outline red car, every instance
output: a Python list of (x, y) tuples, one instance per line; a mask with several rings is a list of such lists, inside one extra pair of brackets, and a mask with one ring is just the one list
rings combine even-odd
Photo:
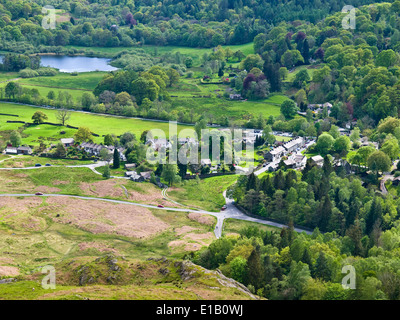
[(160, 204), (157, 206), (160, 208), (164, 208), (164, 206)]
[(40, 196), (44, 194), (41, 192), (36, 192), (35, 195), (36, 195)]
[(221, 209), (222, 211), (226, 210), (227, 206), (225, 204)]

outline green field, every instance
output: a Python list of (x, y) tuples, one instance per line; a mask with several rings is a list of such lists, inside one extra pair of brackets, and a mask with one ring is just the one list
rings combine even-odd
[[(150, 121), (138, 119), (101, 115), (79, 112), (73, 112), (68, 124), (78, 127), (88, 127), (93, 132), (100, 135), (100, 137), (95, 137), (94, 142), (103, 142), (102, 135), (111, 134), (120, 135), (125, 132), (129, 131), (135, 134), (138, 139), (143, 131), (153, 129), (160, 129), (164, 131), (167, 137), (169, 136), (169, 124), (164, 122)], [(0, 115), (0, 131), (9, 130), (14, 130), (24, 125), (16, 123), (6, 123), (7, 120), (14, 120), (32, 122), (31, 118), (34, 113), (39, 110), (43, 111), (48, 117), (49, 122), (57, 123), (56, 115), (57, 110), (6, 103), (0, 103), (0, 113), (13, 114), (19, 115), (19, 117)], [(72, 137), (76, 130), (62, 127), (46, 125), (31, 126), (27, 131), (28, 136), (26, 138), (28, 142), (22, 141), (24, 143), (31, 143), (37, 146), (37, 140), (39, 136), (54, 138), (68, 137)], [(178, 131), (183, 129), (194, 128), (191, 126), (178, 125)], [(62, 130), (66, 131), (65, 135), (58, 134)]]
[(206, 210), (219, 212), (221, 207), (225, 204), (225, 201), (222, 194), (225, 190), (237, 180), (238, 176), (236, 175), (228, 175), (224, 176), (220, 176), (203, 179), (198, 183), (195, 179), (191, 180), (186, 180), (182, 186), (168, 190), (168, 196), (172, 199), (180, 203), (191, 207), (200, 208)]
[(58, 89), (63, 90), (69, 89), (84, 90), (93, 90), (101, 80), (108, 72), (82, 72), (84, 73), (78, 73), (77, 77), (67, 73), (60, 73), (55, 76), (40, 77), (21, 79), (17, 82), (24, 85), (44, 87), (49, 87)]

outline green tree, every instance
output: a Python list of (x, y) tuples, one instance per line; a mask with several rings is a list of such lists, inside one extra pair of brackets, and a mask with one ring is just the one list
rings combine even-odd
[(241, 283), (245, 283), (247, 279), (247, 260), (240, 256), (234, 258), (230, 263), (231, 274), (232, 278)]
[(324, 252), (322, 251), (321, 251), (316, 261), (314, 272), (314, 276), (319, 279), (325, 281), (330, 281), (332, 276), (332, 271), (330, 267), (329, 263)]
[(113, 167), (114, 169), (118, 169), (120, 166), (120, 156), (119, 152), (117, 148), (114, 148), (113, 161)]
[(19, 132), (14, 130), (14, 131), (11, 132), (10, 137), (10, 141), (13, 147), (19, 147), (21, 144), (21, 136)]
[(54, 156), (60, 158), (64, 158), (66, 155), (66, 151), (64, 145), (62, 143), (58, 143), (56, 147), (56, 149), (54, 153)]
[(44, 122), (44, 121), (48, 119), (47, 115), (41, 111), (38, 111), (33, 114), (32, 119), (34, 124), (40, 124)]
[(294, 117), (297, 113), (298, 109), (294, 101), (292, 100), (286, 100), (281, 104), (280, 109), (281, 113), (285, 116), (286, 119), (289, 119)]
[(15, 98), (15, 96), (18, 95), (21, 89), (20, 85), (18, 83), (11, 81), (9, 81), (5, 87), (5, 96), (8, 97), (12, 97), (14, 100)]
[(173, 164), (166, 164), (162, 166), (164, 167), (163, 168), (161, 176), (170, 186), (172, 186), (174, 182), (175, 183), (179, 181), (178, 177), (180, 178), (178, 175), (178, 169), (177, 165)]
[(381, 151), (376, 151), (373, 153), (368, 157), (367, 164), (370, 170), (375, 171), (375, 172), (377, 176), (379, 172), (383, 172), (390, 171), (391, 165), (392, 164), (390, 159), (388, 155)]
[(337, 153), (342, 156), (344, 156), (349, 152), (351, 145), (350, 139), (348, 136), (344, 135), (335, 139), (333, 147), (336, 153)]
[(380, 150), (390, 157), (391, 160), (393, 160), (397, 159), (400, 151), (398, 140), (396, 138), (392, 137), (392, 138), (387, 139), (382, 146)]
[(316, 149), (322, 154), (320, 155), (325, 155), (329, 153), (333, 146), (335, 140), (334, 139), (329, 133), (322, 133), (318, 138), (316, 145)]
[(79, 127), (77, 131), (74, 136), (75, 141), (79, 142), (79, 143), (83, 142), (92, 141), (93, 139), (92, 133), (90, 129), (86, 127)]
[(261, 260), (261, 255), (260, 248), (258, 245), (252, 252), (249, 257), (247, 261), (247, 267), (248, 283), (252, 285), (253, 285), (256, 290), (262, 287), (263, 285), (263, 279), (264, 273), (263, 266)]
[(256, 67), (262, 70), (264, 62), (260, 56), (261, 55), (255, 54), (249, 54), (241, 63), (241, 68), (248, 71)]
[(109, 165), (106, 165), (103, 172), (102, 176), (107, 179), (111, 178), (110, 177), (110, 170)]
[(109, 146), (114, 145), (114, 139), (112, 135), (110, 134), (106, 134), (104, 137), (104, 145)]

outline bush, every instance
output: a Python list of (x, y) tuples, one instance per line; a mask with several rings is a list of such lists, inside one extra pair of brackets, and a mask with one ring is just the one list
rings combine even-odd
[(53, 76), (57, 75), (57, 70), (54, 68), (48, 67), (38, 68), (37, 72), (39, 75), (40, 76)]
[(31, 78), (39, 76), (39, 73), (36, 71), (29, 68), (28, 68), (21, 70), (19, 73), (20, 77), (25, 78)]

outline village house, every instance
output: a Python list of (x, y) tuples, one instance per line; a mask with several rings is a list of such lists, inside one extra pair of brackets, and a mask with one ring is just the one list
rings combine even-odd
[[(87, 153), (91, 155), (98, 156), (100, 155), (100, 151), (105, 148), (109, 150), (109, 152), (113, 153), (115, 148), (114, 146), (104, 146), (104, 145), (87, 142), (83, 142), (80, 144), (80, 148), (85, 150), (84, 151)], [(124, 154), (125, 149), (121, 147), (117, 148), (117, 149), (119, 153), (121, 161), (126, 161), (126, 158)]]
[(280, 146), (273, 149), (265, 154), (265, 159), (270, 162), (273, 162), (279, 160), (286, 152), (285, 148), (281, 146)]
[(209, 159), (201, 159), (201, 165), (204, 166), (211, 166), (211, 160)]
[(292, 152), (301, 147), (304, 146), (305, 143), (304, 138), (300, 137), (291, 140), (283, 145), (283, 146), (287, 151), (288, 152)]
[(231, 100), (241, 100), (242, 98), (241, 94), (230, 94), (229, 97)]
[(178, 144), (182, 146), (186, 144), (196, 146), (198, 145), (198, 141), (196, 139), (192, 138), (178, 138)]
[(149, 139), (146, 143), (146, 145), (150, 145), (155, 151), (159, 151), (163, 148), (167, 149), (171, 148), (171, 143), (166, 139)]
[(139, 174), (137, 174), (134, 170), (132, 175), (130, 175), (130, 180), (136, 182), (144, 182), (145, 180), (143, 176)]
[(324, 160), (324, 158), (322, 156), (318, 155), (316, 156), (311, 157), (312, 162), (319, 166), (320, 167), (322, 167)]
[(74, 138), (63, 138), (59, 140), (61, 141), (61, 142), (65, 148), (67, 148), (73, 146), (75, 141), (74, 142)]
[(8, 154), (16, 155), (17, 153), (17, 148), (15, 147), (9, 147), (9, 146), (5, 149), (5, 153)]
[(148, 171), (146, 172), (141, 172), (140, 175), (142, 176), (144, 180), (150, 180), (152, 171)]
[(21, 146), (17, 148), (17, 154), (30, 155), (32, 154), (32, 149), (28, 146)]
[(124, 166), (126, 170), (131, 170), (135, 168), (136, 168), (136, 164), (134, 163), (128, 163), (130, 164), (125, 164)]
[(297, 154), (284, 161), (285, 167), (293, 169), (302, 168), (306, 165), (307, 157), (301, 154)]

